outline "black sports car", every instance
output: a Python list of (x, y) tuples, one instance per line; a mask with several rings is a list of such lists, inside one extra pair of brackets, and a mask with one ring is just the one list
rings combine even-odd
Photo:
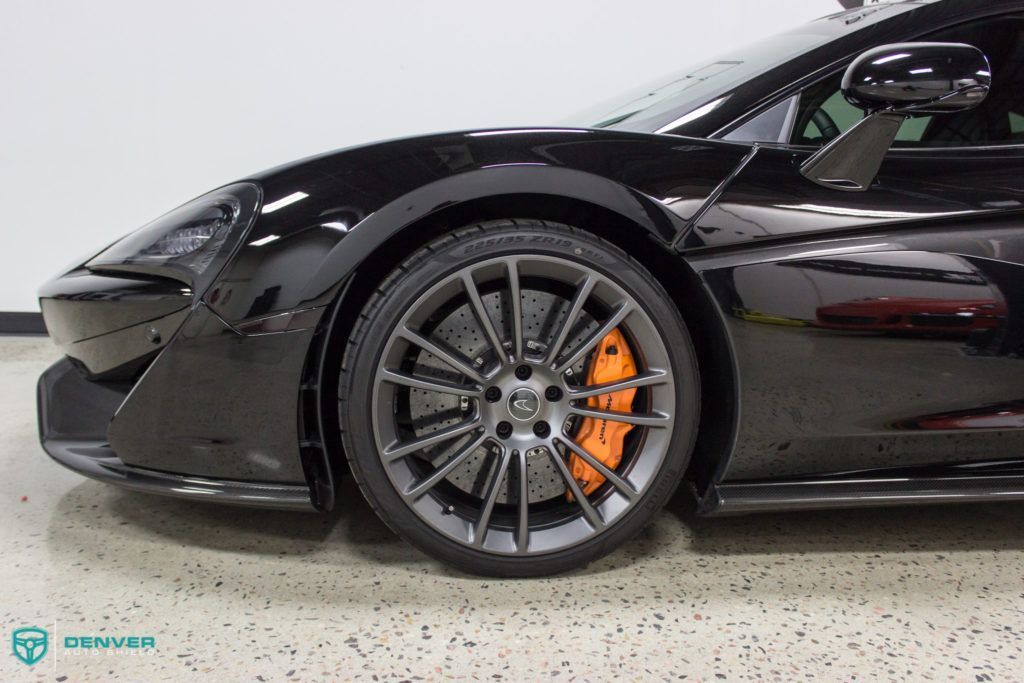
[(836, 14), (680, 73), (580, 119), (580, 127), (471, 131), (390, 141), (337, 151), (267, 171), (199, 197), (122, 239), (45, 285), (40, 295), (47, 328), (66, 354), (39, 381), (40, 438), (51, 457), (82, 474), (130, 488), (193, 499), (295, 509), (331, 510), (339, 476), (353, 475), (372, 506), (391, 528), (428, 554), (474, 573), (534, 576), (577, 567), (612, 550), (644, 526), (684, 479), (695, 491), (701, 513), (1024, 498), (1024, 137), (1024, 1), (944, 0), (877, 4)]

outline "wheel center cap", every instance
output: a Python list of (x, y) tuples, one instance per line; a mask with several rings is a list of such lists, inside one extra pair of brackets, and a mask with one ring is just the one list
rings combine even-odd
[(509, 397), (507, 405), (508, 410), (511, 416), (517, 420), (522, 421), (528, 421), (534, 419), (540, 411), (540, 399), (537, 393), (530, 389), (526, 388), (520, 388), (513, 392)]

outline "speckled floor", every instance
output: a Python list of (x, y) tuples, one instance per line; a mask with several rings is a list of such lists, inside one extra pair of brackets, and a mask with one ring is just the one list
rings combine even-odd
[(34, 387), (36, 377), (57, 355), (45, 340), (0, 339), (0, 537), (0, 607), (6, 644), (14, 628), (39, 625), (52, 635), (139, 635), (156, 637), (155, 654), (73, 656), (51, 643), (51, 653), (30, 669), (6, 650), (0, 660), (0, 680), (251, 680), (609, 680), (619, 675), (624, 680), (1024, 680), (1024, 507), (1013, 504), (958, 507), (778, 515), (718, 520), (695, 519), (681, 494), (645, 533), (621, 551), (578, 574), (546, 580), (494, 581), (461, 575), (432, 562), (394, 537), (371, 513), (350, 483), (343, 485), (341, 509), (328, 516), (218, 508), (124, 492), (82, 478), (51, 463), (36, 442)]

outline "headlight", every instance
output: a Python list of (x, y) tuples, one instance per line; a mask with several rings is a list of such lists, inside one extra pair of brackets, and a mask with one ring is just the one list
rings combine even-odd
[(240, 183), (220, 189), (196, 199), (170, 212), (117, 242), (86, 263), (86, 267), (95, 270), (114, 270), (174, 277), (188, 283), (199, 296), (208, 287), (250, 227), (259, 205), (261, 193), (259, 187), (251, 183)]

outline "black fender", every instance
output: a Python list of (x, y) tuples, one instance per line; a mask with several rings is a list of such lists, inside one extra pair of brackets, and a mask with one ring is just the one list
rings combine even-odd
[(748, 146), (672, 137), (601, 131), (570, 130), (528, 131), (453, 134), (382, 143), (307, 160), (254, 178), (264, 186), (265, 207), (243, 246), (204, 299), (227, 323), (244, 326), (248, 321), (326, 305), (332, 300), (340, 284), (393, 237), (440, 211), (480, 199), (508, 196), (555, 197), (589, 204), (618, 215), (666, 247), (675, 242), (710, 195), (750, 151)]
[(305, 301), (314, 301), (333, 288), (340, 276), (345, 277), (387, 241), (437, 211), (466, 202), (503, 195), (553, 196), (585, 202), (611, 211), (641, 228), (653, 238), (668, 244), (685, 226), (685, 221), (651, 198), (638, 191), (594, 174), (567, 168), (511, 166), (476, 170), (432, 183), (416, 190), (389, 204), (366, 219), (344, 241), (331, 251), (307, 285), (302, 295)]
[[(274, 460), (293, 477), (298, 466), (312, 490), (315, 507), (329, 509), (333, 500), (330, 453), (339, 452), (332, 383), (341, 353), (332, 352), (333, 335), (313, 333), (357, 312), (358, 304), (349, 294), (338, 294), (358, 269), (378, 256), (389, 261), (403, 255), (386, 253), (391, 240), (429, 222), (428, 218), (457, 207), (492, 198), (555, 198), (592, 206), (621, 218), (634, 253), (643, 248), (636, 238), (643, 235), (666, 265), (658, 278), (680, 299), (679, 255), (672, 248), (718, 187), (751, 151), (749, 146), (672, 137), (600, 131), (522, 131), (499, 135), (454, 134), (396, 141), (338, 152), (272, 170), (251, 179), (263, 185), (265, 207), (238, 252), (204, 296), (203, 305), (228, 329), (195, 340), (210, 347), (201, 353), (219, 359), (255, 359), (263, 367), (280, 371), (262, 386), (260, 420), (277, 425), (282, 441), (274, 449)], [(231, 443), (244, 441), (242, 435), (256, 432), (252, 416), (240, 415), (222, 426), (219, 437)], [(249, 474), (233, 456), (220, 462), (227, 471)], [(254, 377), (270, 377), (249, 367)]]

